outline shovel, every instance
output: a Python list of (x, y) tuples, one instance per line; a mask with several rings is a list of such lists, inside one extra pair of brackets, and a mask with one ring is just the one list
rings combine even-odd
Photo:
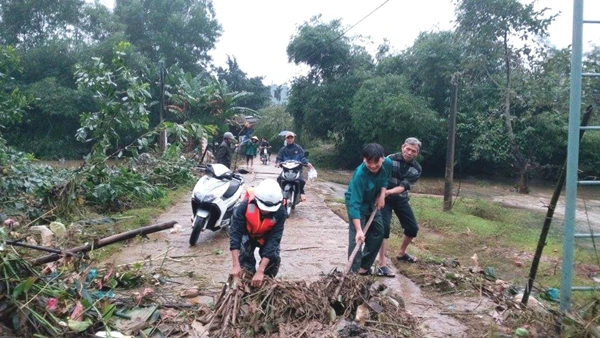
[[(363, 241), (359, 241), (356, 245), (354, 249), (349, 258), (348, 262), (344, 271), (344, 275), (345, 275), (349, 272), (352, 265), (352, 263), (354, 259), (361, 247), (363, 243)], [(374, 218), (377, 212), (377, 209), (374, 209), (369, 218), (367, 222), (363, 231), (365, 237)]]
[[(337, 299), (342, 287), (344, 281), (346, 276), (350, 270), (354, 259), (355, 258), (363, 243), (363, 241), (359, 241), (356, 245), (354, 249), (349, 258), (343, 274), (339, 284), (334, 293), (331, 299), (331, 301), (334, 307), (341, 305)], [(366, 235), (373, 220), (378, 210), (374, 209), (371, 214), (362, 232)]]

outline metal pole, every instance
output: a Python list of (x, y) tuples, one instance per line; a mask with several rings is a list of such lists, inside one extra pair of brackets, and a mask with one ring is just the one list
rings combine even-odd
[(574, 252), (574, 237), (577, 190), (577, 176), (579, 152), (579, 132), (581, 101), (582, 69), (582, 41), (583, 19), (583, 0), (573, 0), (573, 24), (570, 87), (569, 121), (568, 130), (568, 146), (566, 180), (565, 214), (563, 248), (563, 262), (561, 282), (560, 303), (560, 311), (568, 311), (571, 305)]

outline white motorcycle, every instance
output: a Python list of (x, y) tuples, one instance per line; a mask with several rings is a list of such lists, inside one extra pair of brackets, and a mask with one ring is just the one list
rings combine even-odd
[(191, 198), (192, 210), (192, 231), (189, 241), (190, 247), (196, 244), (201, 232), (207, 229), (212, 231), (216, 231), (230, 226), (232, 219), (234, 209), (237, 205), (243, 190), (244, 182), (243, 177), (233, 172), (223, 164), (208, 164), (206, 167), (206, 175), (200, 178), (193, 190)]

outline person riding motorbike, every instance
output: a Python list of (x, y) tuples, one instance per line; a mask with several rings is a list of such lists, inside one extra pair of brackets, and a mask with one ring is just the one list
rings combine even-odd
[[(270, 162), (271, 151), (271, 147), (268, 141), (264, 138), (262, 138), (259, 148), (259, 152), (261, 156), (261, 160), (265, 155), (266, 157), (266, 162)], [(266, 150), (266, 155), (265, 152), (265, 148)]]
[[(282, 203), (283, 197), (279, 186), (274, 179), (265, 179), (255, 189), (251, 188), (247, 190), (245, 199), (235, 208), (232, 224), (230, 230), (230, 249), (232, 257), (232, 269), (230, 275), (239, 277), (243, 269), (253, 274), (251, 285), (255, 287), (261, 287), (265, 275), (273, 278), (277, 275), (280, 264), (280, 243), (283, 235), (284, 225), (287, 215)], [(261, 259), (257, 270), (254, 252), (258, 246)]]
[[(289, 160), (296, 160), (307, 166), (310, 170), (313, 166), (306, 158), (304, 149), (299, 145), (295, 143), (295, 137), (296, 135), (292, 132), (288, 132), (286, 135), (286, 145), (281, 148), (277, 156), (275, 166), (278, 167), (280, 163)], [(304, 189), (305, 181), (302, 175), (302, 171), (300, 171), (301, 182), (300, 183), (300, 201), (306, 201), (305, 193)], [(281, 175), (276, 179), (281, 186)]]

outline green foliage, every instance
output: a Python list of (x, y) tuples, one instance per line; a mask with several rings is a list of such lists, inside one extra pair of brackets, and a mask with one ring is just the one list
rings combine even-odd
[(171, 103), (167, 107), (170, 113), (177, 117), (180, 120), (191, 120), (198, 123), (209, 124), (219, 124), (239, 113), (256, 113), (254, 110), (237, 105), (239, 101), (251, 95), (249, 92), (240, 92), (232, 91), (226, 82), (222, 82), (211, 76), (194, 76), (190, 73), (186, 73), (177, 67), (173, 67), (169, 73), (168, 78), (171, 83), (170, 90), (167, 95)]
[(292, 37), (287, 49), (287, 53), (289, 61), (298, 64), (304, 63), (311, 68), (311, 78), (318, 77), (324, 79), (330, 79), (336, 74), (342, 74), (347, 69), (348, 61), (351, 56), (351, 41), (346, 35), (342, 34), (344, 30), (340, 20), (333, 20), (328, 23), (322, 23), (320, 15), (312, 17), (309, 21), (299, 26), (296, 34)]
[(222, 29), (215, 16), (212, 1), (182, 0), (117, 0), (115, 4), (114, 13), (116, 19), (124, 28), (127, 39), (144, 55), (156, 63), (163, 59), (166, 65), (178, 64), (186, 72), (200, 73), (204, 64), (211, 60), (207, 52), (213, 49)]
[(390, 153), (398, 150), (403, 140), (408, 137), (413, 136), (423, 140), (432, 139), (441, 137), (439, 131), (442, 125), (435, 113), (428, 106), (426, 101), (409, 93), (406, 82), (402, 77), (395, 75), (381, 76), (365, 81), (354, 97), (354, 102), (352, 106), (352, 122), (361, 140), (365, 143), (376, 142), (382, 145)]
[(107, 65), (96, 57), (93, 68), (86, 69), (78, 64), (76, 74), (78, 89), (92, 92), (100, 110), (96, 112), (83, 113), (81, 117), (82, 126), (77, 132), (77, 139), (81, 141), (92, 142), (92, 151), (87, 158), (95, 161), (103, 159), (108, 149), (115, 146), (120, 138), (119, 130), (145, 131), (149, 126), (147, 102), (150, 97), (149, 84), (141, 80), (133, 71), (126, 67), (124, 57), (126, 52), (130, 51), (130, 44), (123, 42), (116, 46), (112, 65)]
[(1, 140), (2, 131), (7, 125), (19, 121), (22, 117), (23, 111), (29, 103), (29, 100), (16, 85), (13, 78), (11, 76), (20, 71), (20, 62), (14, 48), (10, 47), (1, 47), (0, 50), (0, 138)]
[(44, 209), (44, 202), (54, 194), (54, 187), (63, 185), (69, 175), (66, 170), (55, 170), (49, 166), (32, 163), (26, 155), (11, 148), (6, 146), (0, 138), (0, 208), (5, 215), (22, 216), (31, 218), (35, 218), (41, 215)]
[(220, 67), (217, 70), (217, 75), (219, 82), (226, 83), (231, 91), (236, 92), (246, 92), (249, 94), (244, 97), (237, 100), (236, 104), (240, 106), (256, 110), (260, 109), (270, 102), (270, 88), (262, 84), (263, 77), (258, 77), (248, 78), (245, 72), (242, 71), (239, 66), (235, 57), (228, 57), (227, 62), (227, 69)]
[(69, 27), (77, 26), (80, 7), (84, 4), (84, 0), (65, 0), (56, 2), (48, 1), (26, 0), (20, 1), (3, 1), (0, 7), (0, 20), (2, 24), (0, 31), (0, 37), (4, 43), (11, 45), (17, 45), (27, 47), (39, 45), (48, 40), (66, 35), (68, 32)]
[(143, 175), (134, 172), (128, 168), (122, 167), (114, 170), (107, 168), (101, 168), (88, 177), (107, 178), (106, 180), (91, 180), (86, 183), (86, 191), (85, 198), (90, 203), (111, 210), (121, 210), (131, 206), (132, 201), (137, 200), (151, 200), (160, 198), (164, 196), (164, 190), (157, 186), (150, 184)]
[(272, 146), (272, 152), (276, 152), (280, 144), (284, 143), (279, 135), (280, 132), (284, 130), (291, 130), (293, 125), (293, 119), (283, 106), (279, 105), (274, 105), (262, 109), (258, 112), (261, 118), (260, 122), (254, 128), (254, 134), (261, 138), (264, 137)]

